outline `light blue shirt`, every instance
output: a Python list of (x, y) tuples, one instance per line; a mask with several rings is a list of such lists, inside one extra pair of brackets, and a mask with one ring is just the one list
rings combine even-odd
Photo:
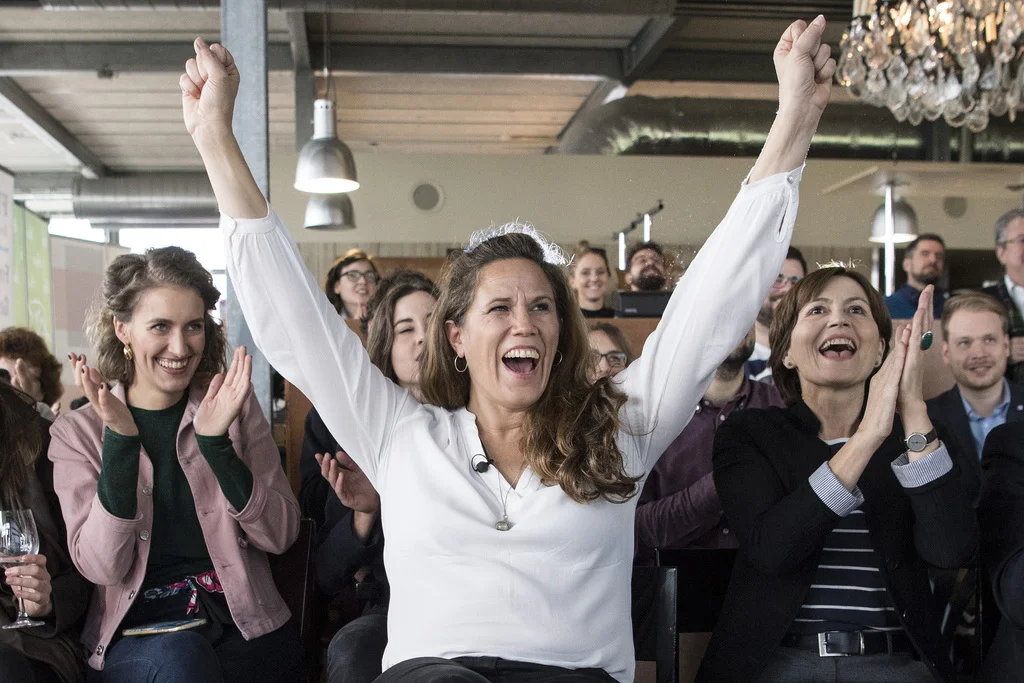
[(985, 417), (979, 416), (961, 393), (961, 399), (966, 412), (979, 459), (981, 458), (985, 441), (990, 431), (996, 427), (1006, 422), (1010, 400), (1010, 392), (1008, 383), (1004, 378), (1003, 383), (1003, 396), (1001, 401), (994, 410), (991, 416)]

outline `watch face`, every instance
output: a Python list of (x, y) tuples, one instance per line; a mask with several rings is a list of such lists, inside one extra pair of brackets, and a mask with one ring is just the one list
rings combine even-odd
[(927, 444), (926, 436), (918, 433), (912, 433), (907, 439), (906, 443), (909, 450), (916, 452), (923, 451)]

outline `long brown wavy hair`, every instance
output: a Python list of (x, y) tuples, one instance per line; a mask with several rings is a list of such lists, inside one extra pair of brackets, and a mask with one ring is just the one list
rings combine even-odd
[(43, 338), (33, 330), (23, 327), (10, 327), (0, 331), (0, 356), (15, 359), (22, 359), (27, 364), (40, 370), (39, 382), (43, 394), (41, 402), (51, 405), (57, 402), (63, 394), (64, 388), (61, 379), (62, 365), (49, 350)]
[(434, 283), (422, 273), (408, 269), (401, 269), (394, 272), (379, 282), (376, 290), (367, 304), (367, 315), (361, 323), (367, 339), (366, 348), (371, 361), (386, 376), (396, 384), (400, 384), (391, 360), (391, 353), (395, 338), (394, 325), (394, 310), (398, 301), (409, 294), (422, 291), (437, 299), (438, 291)]
[(21, 496), (28, 474), (34, 467), (37, 459), (43, 454), (44, 446), (48, 440), (44, 430), (47, 423), (36, 413), (34, 399), (5, 382), (0, 381), (0, 464), (0, 505), (9, 508), (23, 508)]
[(552, 367), (550, 378), (540, 399), (526, 412), (520, 448), (527, 463), (545, 485), (558, 485), (571, 499), (582, 504), (600, 498), (619, 503), (635, 495), (638, 478), (628, 475), (616, 439), (621, 423), (618, 413), (628, 397), (607, 378), (590, 384), (587, 373), (590, 355), (587, 326), (562, 267), (546, 262), (544, 249), (534, 236), (515, 232), (489, 238), (468, 251), (456, 254), (443, 267), (440, 284), (441, 295), (429, 324), (425, 353), (421, 356), (420, 386), (425, 402), (453, 410), (468, 405), (471, 381), (470, 373), (458, 373), (454, 366), (456, 355), (446, 335), (446, 321), (464, 324), (464, 316), (474, 298), (481, 269), (494, 262), (509, 259), (524, 259), (538, 265), (551, 285), (560, 326), (558, 346), (564, 360)]
[(135, 365), (124, 356), (124, 345), (115, 335), (114, 318), (126, 324), (131, 321), (136, 306), (144, 293), (153, 288), (169, 286), (195, 291), (203, 301), (205, 344), (192, 384), (205, 388), (214, 375), (226, 370), (227, 342), (223, 327), (214, 320), (211, 314), (220, 299), (220, 293), (213, 283), (212, 275), (200, 263), (192, 252), (174, 246), (147, 250), (144, 254), (127, 254), (117, 257), (107, 269), (102, 286), (102, 301), (92, 315), (87, 331), (96, 353), (93, 365), (107, 380), (121, 383), (126, 387), (131, 386), (135, 377)]

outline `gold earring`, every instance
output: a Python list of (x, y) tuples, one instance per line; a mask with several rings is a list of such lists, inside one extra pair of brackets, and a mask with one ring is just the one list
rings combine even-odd
[(129, 344), (124, 344), (123, 349), (123, 353), (126, 360), (130, 362), (133, 361), (134, 355), (132, 350)]

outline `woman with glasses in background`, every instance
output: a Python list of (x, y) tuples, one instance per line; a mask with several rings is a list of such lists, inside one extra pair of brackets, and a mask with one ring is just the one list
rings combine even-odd
[(365, 315), (368, 302), (376, 290), (380, 275), (372, 258), (360, 249), (351, 249), (337, 259), (325, 278), (324, 290), (329, 301), (343, 318), (354, 318), (360, 321)]
[(605, 249), (591, 247), (586, 240), (578, 243), (573, 261), (569, 267), (570, 283), (585, 318), (613, 318), (616, 310), (607, 306), (605, 300), (608, 290), (611, 272)]
[(616, 375), (631, 363), (635, 357), (628, 339), (620, 329), (611, 323), (601, 322), (591, 326), (588, 336), (589, 345), (591, 350), (591, 367), (589, 375), (592, 382), (603, 377)]

